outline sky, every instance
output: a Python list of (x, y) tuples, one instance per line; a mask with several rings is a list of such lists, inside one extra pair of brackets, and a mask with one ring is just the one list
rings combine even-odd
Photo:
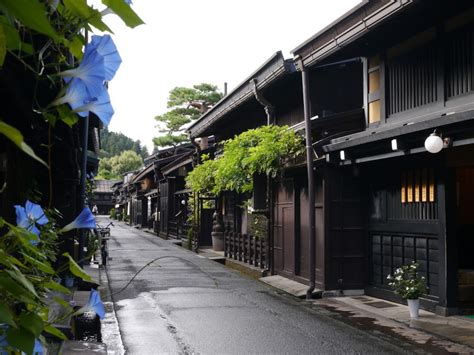
[(122, 64), (114, 79), (109, 84), (109, 90), (115, 113), (109, 127), (110, 131), (120, 132), (146, 145), (150, 152), (153, 148), (152, 138), (160, 134), (154, 117), (167, 111), (166, 104), (169, 91), (178, 85), (187, 87), (204, 82), (216, 85), (223, 91), (224, 82), (228, 83), (229, 92), (239, 84), (277, 51), (282, 50), (286, 59), (291, 57), (290, 51), (359, 3), (361, 0), (296, 0), (292, 1), (274, 0), (245, 0), (233, 1), (201, 0), (133, 0), (133, 8), (146, 24), (132, 29), (127, 27), (114, 15), (107, 15), (106, 21), (114, 32), (114, 39), (122, 59)]

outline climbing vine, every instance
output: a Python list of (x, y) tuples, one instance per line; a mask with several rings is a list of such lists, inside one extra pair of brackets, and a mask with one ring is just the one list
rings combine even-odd
[[(10, 207), (16, 211), (16, 226), (0, 216), (0, 340), (0, 353), (44, 353), (41, 346), (46, 343), (44, 335), (49, 333), (63, 340), (66, 336), (53, 326), (58, 320), (50, 311), (50, 303), (54, 301), (63, 307), (66, 315), (70, 316), (74, 314), (67, 303), (59, 297), (46, 302), (46, 295), (51, 296), (53, 291), (61, 293), (71, 292), (60, 284), (60, 278), (65, 272), (87, 281), (93, 281), (66, 252), (58, 258), (58, 245), (64, 241), (64, 233), (76, 228), (86, 229), (95, 227), (95, 219), (86, 207), (75, 220), (61, 230), (55, 220), (61, 219), (61, 213), (52, 208), (52, 186), (51, 153), (54, 136), (53, 128), (61, 121), (71, 127), (92, 112), (107, 126), (113, 114), (106, 83), (111, 80), (122, 61), (110, 35), (92, 35), (95, 28), (103, 33), (112, 32), (103, 18), (111, 13), (119, 16), (126, 25), (133, 28), (143, 23), (130, 6), (131, 0), (102, 0), (103, 10), (96, 9), (84, 0), (0, 0), (0, 70), (4, 86), (11, 86), (19, 102), (23, 103), (21, 109), (2, 110), (4, 117), (0, 117), (0, 134), (9, 140), (19, 149), (48, 168), (49, 174), (49, 209), (26, 200), (25, 206), (16, 205)], [(36, 119), (48, 125), (47, 158), (40, 158), (25, 141), (23, 132), (12, 125), (36, 127)], [(10, 102), (2, 102), (3, 107), (13, 108)]]
[(195, 192), (207, 194), (216, 195), (223, 191), (232, 191), (243, 193), (253, 191), (253, 175), (258, 174), (265, 174), (274, 178), (290, 160), (299, 157), (303, 152), (302, 138), (286, 126), (279, 126), (271, 125), (249, 130), (224, 142), (223, 154), (212, 160), (207, 156), (203, 156), (202, 163), (194, 168), (188, 175), (186, 179), (186, 185)]

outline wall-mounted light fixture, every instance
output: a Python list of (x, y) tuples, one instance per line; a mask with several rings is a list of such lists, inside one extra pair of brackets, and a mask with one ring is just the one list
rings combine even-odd
[(344, 150), (341, 150), (340, 153), (340, 160), (343, 161), (346, 159), (346, 155)]
[(398, 143), (397, 139), (392, 139), (391, 142), (391, 148), (393, 151), (397, 151), (399, 149), (398, 144)]
[(444, 148), (447, 148), (450, 144), (452, 139), (448, 138), (443, 139), (441, 134), (436, 130), (428, 136), (425, 141), (424, 145), (426, 150), (431, 153), (435, 154), (439, 152)]

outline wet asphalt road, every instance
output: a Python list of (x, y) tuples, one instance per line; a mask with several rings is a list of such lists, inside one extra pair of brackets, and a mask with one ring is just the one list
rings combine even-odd
[(403, 353), (412, 352), (406, 346), (401, 348), (369, 333), (356, 329), (333, 318), (330, 312), (312, 307), (303, 301), (297, 300), (257, 281), (248, 278), (215, 262), (202, 258), (195, 254), (150, 234), (117, 223), (111, 234), (107, 272), (109, 280), (109, 286), (114, 293), (120, 290), (140, 268), (156, 258), (166, 256), (144, 269), (126, 289), (114, 295), (117, 318), (124, 346), (128, 354), (149, 354), (174, 353), (189, 354), (306, 354)]

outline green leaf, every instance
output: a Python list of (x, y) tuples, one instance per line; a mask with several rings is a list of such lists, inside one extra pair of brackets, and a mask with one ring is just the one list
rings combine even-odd
[(69, 261), (69, 269), (73, 275), (78, 277), (85, 281), (92, 282), (96, 282), (83, 270), (82, 269), (68, 253), (64, 253), (63, 256), (67, 257)]
[(13, 315), (9, 307), (4, 304), (1, 304), (0, 302), (0, 323), (4, 323), (14, 327), (16, 327), (16, 324), (13, 318)]
[(66, 294), (70, 294), (71, 292), (69, 289), (63, 286), (58, 283), (53, 281), (50, 281), (45, 283), (42, 285), (46, 288)]
[(50, 325), (46, 325), (44, 329), (44, 331), (48, 333), (53, 335), (62, 340), (68, 340), (68, 339), (65, 334), (56, 328)]
[(70, 127), (74, 126), (78, 121), (79, 119), (78, 115), (70, 110), (70, 109), (68, 105), (62, 105), (57, 107), (57, 112), (58, 110), (60, 120), (67, 124)]
[[(72, 308), (69, 304), (68, 302), (63, 299), (59, 297), (53, 297), (53, 300), (60, 305), (68, 310), (71, 310)], [(68, 292), (70, 293), (69, 289)]]
[(0, 67), (4, 65), (3, 64), (5, 60), (7, 49), (6, 38), (4, 29), (2, 24), (0, 22)]
[(40, 158), (36, 155), (31, 147), (24, 142), (23, 136), (20, 131), (4, 122), (0, 120), (0, 134), (2, 134), (6, 137), (11, 141), (25, 153), (45, 166), (48, 167), (48, 165)]
[(16, 50), (24, 52), (28, 54), (33, 54), (34, 50), (32, 45), (22, 42), (19, 34), (17, 29), (10, 23), (9, 19), (5, 16), (0, 16), (0, 24), (2, 25), (5, 37), (7, 50), (12, 51)]
[(9, 274), (11, 278), (17, 282), (30, 292), (32, 294), (37, 297), (38, 297), (38, 295), (32, 283), (26, 278), (24, 274), (21, 273), (18, 269), (14, 268), (13, 270), (5, 270), (5, 272)]
[(32, 353), (34, 346), (35, 338), (34, 334), (25, 329), (21, 327), (19, 328), (10, 328), (7, 333), (7, 341), (9, 345), (18, 349), (28, 354)]
[(16, 265), (23, 268), (26, 266), (23, 263), (13, 256), (6, 253), (5, 252), (4, 250), (0, 249), (0, 264), (2, 264), (8, 267), (11, 267), (12, 265)]
[(81, 18), (85, 20), (95, 27), (101, 31), (106, 32), (112, 32), (110, 28), (102, 21), (102, 17), (99, 11), (94, 9), (88, 5), (86, 0), (64, 0), (63, 2), (65, 7), (72, 13), (76, 16)]
[(42, 271), (48, 274), (54, 274), (55, 272), (52, 268), (51, 266), (36, 259), (24, 253), (21, 253), (27, 262), (35, 266)]
[(23, 25), (46, 35), (59, 42), (63, 39), (56, 33), (46, 15), (46, 11), (44, 6), (39, 0), (3, 0), (0, 4), (0, 8), (5, 13), (19, 20)]
[(39, 337), (39, 336), (43, 330), (44, 325), (43, 324), (43, 320), (39, 316), (34, 313), (30, 312), (23, 312), (20, 316), (20, 326), (32, 333), (35, 337), (35, 338)]
[(120, 17), (127, 26), (133, 28), (145, 23), (143, 21), (124, 0), (102, 0), (102, 3), (110, 8), (116, 15)]
[(84, 44), (82, 36), (77, 35), (70, 40), (68, 47), (72, 54), (78, 59), (82, 59), (83, 55), (83, 48)]
[(16, 282), (9, 277), (5, 275), (0, 275), (0, 289), (9, 293), (17, 299), (18, 301), (27, 303), (31, 304), (36, 302), (35, 301), (31, 294), (27, 290), (22, 287)]

